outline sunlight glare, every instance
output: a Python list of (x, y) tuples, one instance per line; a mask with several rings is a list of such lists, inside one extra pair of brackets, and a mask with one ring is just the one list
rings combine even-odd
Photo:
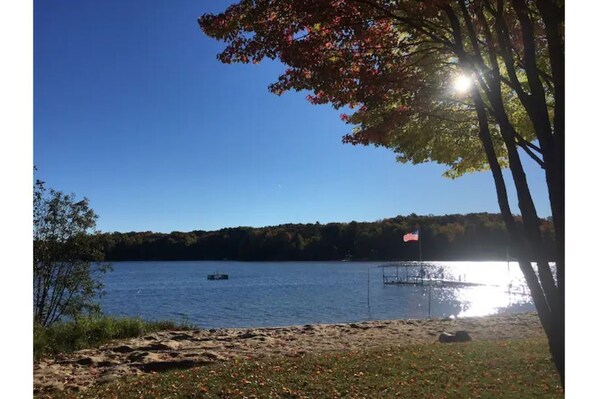
[(459, 75), (454, 79), (453, 86), (455, 90), (459, 93), (466, 93), (471, 87), (473, 82), (471, 78), (471, 77), (464, 75)]

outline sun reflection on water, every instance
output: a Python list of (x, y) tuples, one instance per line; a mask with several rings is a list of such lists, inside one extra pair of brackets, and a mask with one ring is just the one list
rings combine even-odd
[[(483, 316), (500, 313), (506, 309), (510, 309), (529, 303), (531, 299), (528, 294), (524, 278), (516, 262), (506, 264), (506, 271), (504, 262), (451, 262), (448, 268), (446, 262), (432, 262), (425, 267), (432, 273), (442, 271), (446, 279), (458, 281), (463, 281), (480, 284), (479, 286), (465, 287), (435, 287), (431, 293), (433, 302), (442, 316), (470, 317)], [(477, 267), (472, 267), (475, 263)]]

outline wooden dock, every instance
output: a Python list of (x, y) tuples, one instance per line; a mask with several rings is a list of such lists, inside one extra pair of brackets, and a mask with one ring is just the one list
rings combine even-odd
[(391, 279), (392, 276), (385, 276), (383, 283), (389, 285), (421, 285), (426, 286), (431, 285), (431, 286), (454, 287), (479, 286), (486, 286), (487, 284), (471, 282), (455, 280), (439, 279), (436, 278), (408, 280), (404, 281), (400, 279)]
[[(380, 265), (379, 268), (382, 268), (383, 280), (383, 284), (388, 285), (411, 285), (424, 286), (447, 287), (489, 286), (488, 284), (465, 281), (465, 276), (459, 276), (457, 279), (453, 278), (445, 278), (443, 270), (431, 272), (426, 270), (422, 264), (412, 263), (392, 263), (390, 264)], [(387, 273), (390, 268), (391, 272)]]

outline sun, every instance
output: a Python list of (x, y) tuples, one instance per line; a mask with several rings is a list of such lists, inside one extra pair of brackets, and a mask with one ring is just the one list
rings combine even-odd
[(459, 75), (454, 79), (453, 84), (453, 86), (456, 92), (461, 93), (467, 93), (473, 84), (473, 81), (471, 77), (466, 75)]

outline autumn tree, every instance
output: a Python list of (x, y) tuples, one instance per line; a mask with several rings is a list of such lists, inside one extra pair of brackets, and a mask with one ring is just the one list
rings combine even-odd
[[(307, 99), (314, 104), (331, 104), (338, 109), (347, 107), (353, 111), (340, 117), (355, 128), (343, 138), (346, 143), (383, 146), (396, 151), (398, 161), (418, 163), (432, 161), (450, 166), (445, 175), (452, 177), (479, 170), (490, 170), (494, 180), (500, 210), (549, 342), (554, 361), (564, 387), (564, 26), (564, 3), (559, 0), (307, 0), (242, 0), (216, 15), (206, 13), (198, 22), (206, 34), (227, 44), (218, 57), (222, 62), (258, 63), (266, 58), (281, 60), (288, 68), (269, 89), (277, 95), (289, 90), (309, 90)], [(538, 218), (521, 159), (528, 155), (545, 173), (556, 240), (556, 274), (549, 266)], [(523, 228), (516, 223), (507, 194), (504, 168), (508, 168), (515, 187)]]

